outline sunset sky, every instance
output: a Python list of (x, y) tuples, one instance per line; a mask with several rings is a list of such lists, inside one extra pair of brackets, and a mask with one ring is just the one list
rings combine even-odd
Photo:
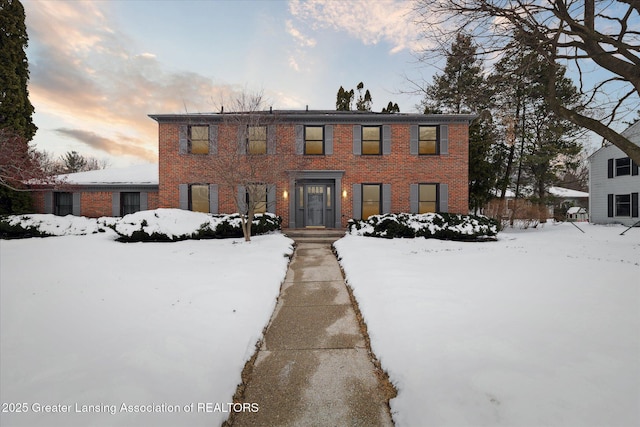
[(57, 156), (71, 150), (121, 166), (157, 161), (157, 125), (147, 114), (219, 111), (219, 106), (241, 91), (263, 91), (274, 109), (335, 109), (336, 94), (340, 85), (351, 90), (362, 80), (373, 96), (373, 111), (379, 111), (390, 101), (398, 102), (402, 112), (414, 112), (420, 97), (399, 94), (411, 88), (405, 76), (415, 79), (428, 78), (438, 69), (416, 63), (419, 29), (412, 23), (411, 3), (397, 0), (291, 1), (61, 1), (23, 0), (29, 40), (30, 98), (36, 110), (34, 120), (39, 129), (34, 140), (36, 146)]

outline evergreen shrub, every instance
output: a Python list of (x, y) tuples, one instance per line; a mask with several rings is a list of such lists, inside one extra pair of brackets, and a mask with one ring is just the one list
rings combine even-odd
[(385, 238), (412, 238), (416, 237), (433, 238), (444, 240), (469, 241), (475, 241), (496, 240), (499, 224), (496, 220), (484, 216), (474, 215), (464, 215), (443, 213), (413, 214), (402, 213), (394, 214), (374, 215), (365, 220), (348, 220), (348, 230), (349, 234)]

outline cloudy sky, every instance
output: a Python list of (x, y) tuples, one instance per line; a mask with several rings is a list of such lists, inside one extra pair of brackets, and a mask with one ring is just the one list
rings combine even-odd
[(39, 129), (34, 141), (40, 150), (46, 150), (57, 156), (74, 149), (84, 155), (108, 160), (113, 167), (157, 161), (157, 125), (147, 114), (218, 111), (220, 105), (240, 91), (263, 91), (274, 109), (294, 108), (335, 109), (336, 92), (341, 85), (350, 90), (362, 80), (373, 95), (373, 111), (379, 111), (390, 101), (398, 102), (402, 112), (413, 112), (420, 98), (399, 93), (411, 87), (405, 77), (428, 78), (437, 69), (416, 64), (418, 30), (412, 22), (411, 3), (399, 0), (368, 0), (192, 1), (127, 0), (97, 1), (23, 0), (29, 37), (30, 97), (36, 111), (34, 120)]

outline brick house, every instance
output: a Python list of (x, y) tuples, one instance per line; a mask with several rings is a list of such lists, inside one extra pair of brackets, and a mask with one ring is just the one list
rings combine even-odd
[[(292, 160), (286, 175), (273, 182), (264, 183), (264, 202), (262, 209), (283, 217), (283, 227), (294, 228), (312, 227), (345, 228), (349, 218), (362, 218), (373, 214), (397, 212), (439, 212), (468, 213), (468, 131), (472, 115), (387, 114), (366, 112), (308, 111), (270, 111), (253, 113), (189, 114), (154, 114), (149, 116), (159, 124), (159, 206), (217, 213), (237, 212), (234, 199), (242, 196), (243, 188), (228, 188), (211, 166), (214, 157), (233, 149), (240, 153)], [(263, 119), (248, 124), (239, 120), (243, 114), (250, 114)]]
[(33, 192), (33, 198), (36, 212), (54, 214), (63, 216), (67, 214), (90, 217), (113, 216), (121, 216), (138, 211), (158, 208), (158, 168), (156, 164), (149, 165), (139, 165), (126, 168), (117, 168), (101, 170), (96, 170), (60, 175), (56, 178), (62, 183), (54, 188), (40, 188)]

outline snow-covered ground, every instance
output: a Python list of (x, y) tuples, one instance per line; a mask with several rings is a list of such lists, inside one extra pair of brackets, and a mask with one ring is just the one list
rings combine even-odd
[[(255, 352), (255, 345), (270, 317), (287, 267), (292, 241), (279, 234), (253, 237), (249, 244), (240, 239), (188, 241), (172, 243), (118, 243), (112, 230), (96, 234), (0, 241), (0, 426), (217, 426), (227, 417), (228, 405), (237, 386), (244, 363)], [(93, 230), (92, 220), (68, 217), (71, 224), (60, 225), (63, 219), (51, 217), (50, 229), (67, 228), (71, 234)]]
[[(349, 235), (335, 244), (367, 324), (374, 351), (400, 392), (391, 405), (396, 426), (462, 426), (466, 425), (543, 426), (640, 426), (640, 228), (618, 235), (625, 228), (583, 225), (585, 235), (570, 224), (548, 225), (541, 229), (503, 231), (497, 242), (467, 243), (420, 239), (381, 239)], [(240, 374), (272, 312), (293, 242), (278, 234), (254, 237), (248, 245), (239, 239), (126, 244), (115, 242), (115, 233), (108, 228), (104, 233), (0, 242), (0, 426), (218, 426), (227, 415), (226, 406), (240, 381)], [(63, 235), (95, 232), (94, 220), (40, 216), (32, 220)], [(191, 221), (163, 210), (156, 226), (168, 232)], [(190, 227), (197, 228), (201, 220), (194, 216)]]
[(396, 426), (640, 426), (640, 229), (632, 229), (620, 236), (624, 228), (580, 224), (584, 234), (569, 223), (528, 230), (507, 230), (500, 233), (498, 242), (468, 243), (419, 239), (393, 240), (348, 236), (336, 243), (341, 262), (367, 324), (373, 350), (399, 390), (398, 396), (390, 402)]

